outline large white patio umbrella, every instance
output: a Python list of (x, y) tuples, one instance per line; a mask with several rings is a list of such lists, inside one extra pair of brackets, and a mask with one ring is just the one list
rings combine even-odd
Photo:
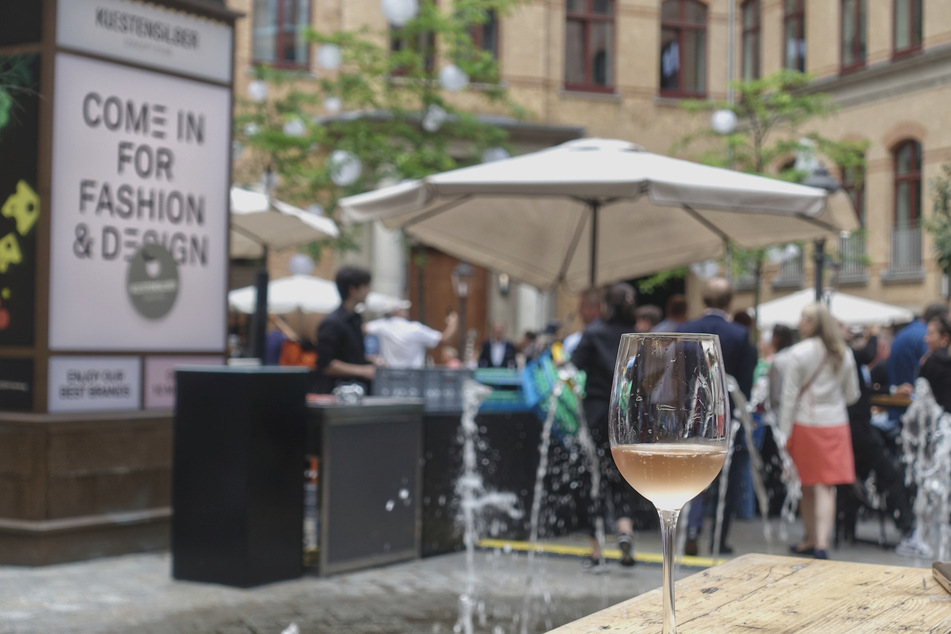
[(344, 219), (355, 223), (380, 219), (389, 228), (400, 227), (423, 243), (470, 262), (506, 273), (543, 290), (563, 282), (576, 291), (723, 255), (727, 241), (749, 248), (835, 235), (859, 226), (846, 195), (835, 205), (824, 190), (657, 155), (624, 140), (580, 139), (538, 152), (451, 171), (339, 200)]
[(335, 223), (329, 218), (310, 213), (276, 199), (270, 199), (266, 194), (233, 186), (230, 191), (231, 231), (229, 255), (233, 258), (262, 258), (268, 249), (282, 249), (340, 235)]
[[(297, 311), (310, 314), (328, 314), (340, 306), (341, 300), (335, 282), (309, 275), (294, 275), (270, 281), (268, 285), (267, 307), (270, 314), (289, 314)], [(253, 313), (256, 307), (256, 286), (248, 286), (230, 291), (228, 295), (229, 308), (248, 314)], [(375, 313), (386, 313), (401, 307), (408, 307), (408, 302), (397, 297), (370, 291), (365, 304), (366, 309)]]
[(340, 235), (335, 223), (330, 219), (310, 213), (272, 198), (266, 194), (236, 187), (230, 189), (230, 238), (229, 255), (233, 258), (263, 258), (266, 266), (257, 272), (257, 286), (260, 296), (257, 303), (252, 324), (252, 356), (263, 358), (264, 348), (268, 279), (266, 265), (268, 250), (273, 249), (282, 249)]
[[(914, 314), (911, 310), (856, 296), (838, 292), (830, 292), (826, 296), (832, 317), (850, 326), (890, 326), (911, 322), (914, 318)], [(796, 327), (804, 307), (815, 302), (816, 296), (814, 289), (809, 288), (760, 304), (757, 309), (757, 323), (762, 328), (770, 328), (777, 324)]]

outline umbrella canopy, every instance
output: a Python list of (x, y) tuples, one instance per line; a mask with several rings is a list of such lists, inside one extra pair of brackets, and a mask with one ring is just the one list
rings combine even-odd
[[(913, 312), (907, 309), (843, 293), (834, 292), (828, 294), (828, 303), (832, 316), (841, 322), (851, 326), (888, 326), (911, 322), (914, 318)], [(815, 290), (810, 288), (801, 290), (786, 296), (760, 304), (757, 309), (757, 322), (761, 328), (770, 328), (778, 323), (795, 328), (798, 324), (801, 313), (804, 307), (815, 302)]]
[(728, 240), (748, 248), (828, 236), (857, 228), (856, 218), (846, 195), (838, 204), (828, 204), (825, 190), (702, 165), (647, 152), (642, 148), (623, 140), (580, 139), (538, 152), (443, 173), (339, 200), (344, 218), (357, 223), (378, 219), (391, 228), (400, 227), (422, 242), (470, 262), (506, 273), (543, 290), (563, 282), (575, 289), (606, 284), (722, 255)]
[[(339, 307), (341, 301), (335, 282), (308, 275), (295, 275), (270, 281), (268, 285), (268, 312), (274, 314), (285, 314), (295, 312), (327, 314)], [(229, 308), (246, 313), (253, 313), (256, 305), (256, 295), (254, 285), (230, 291), (228, 295)], [(370, 292), (365, 303), (367, 310), (376, 313), (386, 313), (401, 307), (408, 307), (409, 303), (399, 298), (375, 292)]]
[(339, 235), (339, 230), (331, 219), (308, 212), (283, 202), (269, 198), (264, 193), (233, 187), (230, 192), (231, 206), (231, 237), (230, 256), (236, 258), (257, 258), (263, 256), (265, 249), (283, 249)]

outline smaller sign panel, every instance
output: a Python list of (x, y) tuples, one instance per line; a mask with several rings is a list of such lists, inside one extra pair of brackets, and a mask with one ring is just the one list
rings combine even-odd
[(219, 356), (153, 356), (145, 358), (145, 409), (167, 409), (175, 407), (175, 369), (180, 366), (199, 365), (224, 365), (224, 358)]
[(33, 359), (0, 359), (0, 411), (31, 411), (33, 407)]
[(53, 356), (49, 358), (48, 385), (48, 412), (59, 412), (111, 410), (137, 410), (140, 406), (141, 365), (138, 357), (120, 356)]
[(230, 84), (232, 73), (231, 59), (233, 32), (229, 25), (147, 3), (124, 0), (68, 0), (57, 4), (57, 44), (67, 47), (117, 60), (140, 64), (154, 68)]

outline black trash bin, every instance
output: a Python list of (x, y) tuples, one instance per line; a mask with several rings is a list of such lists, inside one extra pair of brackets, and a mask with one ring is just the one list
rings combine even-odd
[(275, 367), (183, 367), (176, 372), (177, 400), (174, 425), (173, 482), (173, 513), (171, 527), (172, 573), (175, 579), (209, 582), (246, 587), (302, 576), (304, 442), (308, 375), (307, 369)]

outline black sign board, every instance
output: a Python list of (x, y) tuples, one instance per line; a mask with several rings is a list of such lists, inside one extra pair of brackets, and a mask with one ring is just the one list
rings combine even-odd
[(29, 359), (0, 359), (0, 411), (33, 411), (33, 361)]
[(39, 42), (41, 38), (41, 30), (44, 0), (6, 0), (0, 3), (0, 46)]

